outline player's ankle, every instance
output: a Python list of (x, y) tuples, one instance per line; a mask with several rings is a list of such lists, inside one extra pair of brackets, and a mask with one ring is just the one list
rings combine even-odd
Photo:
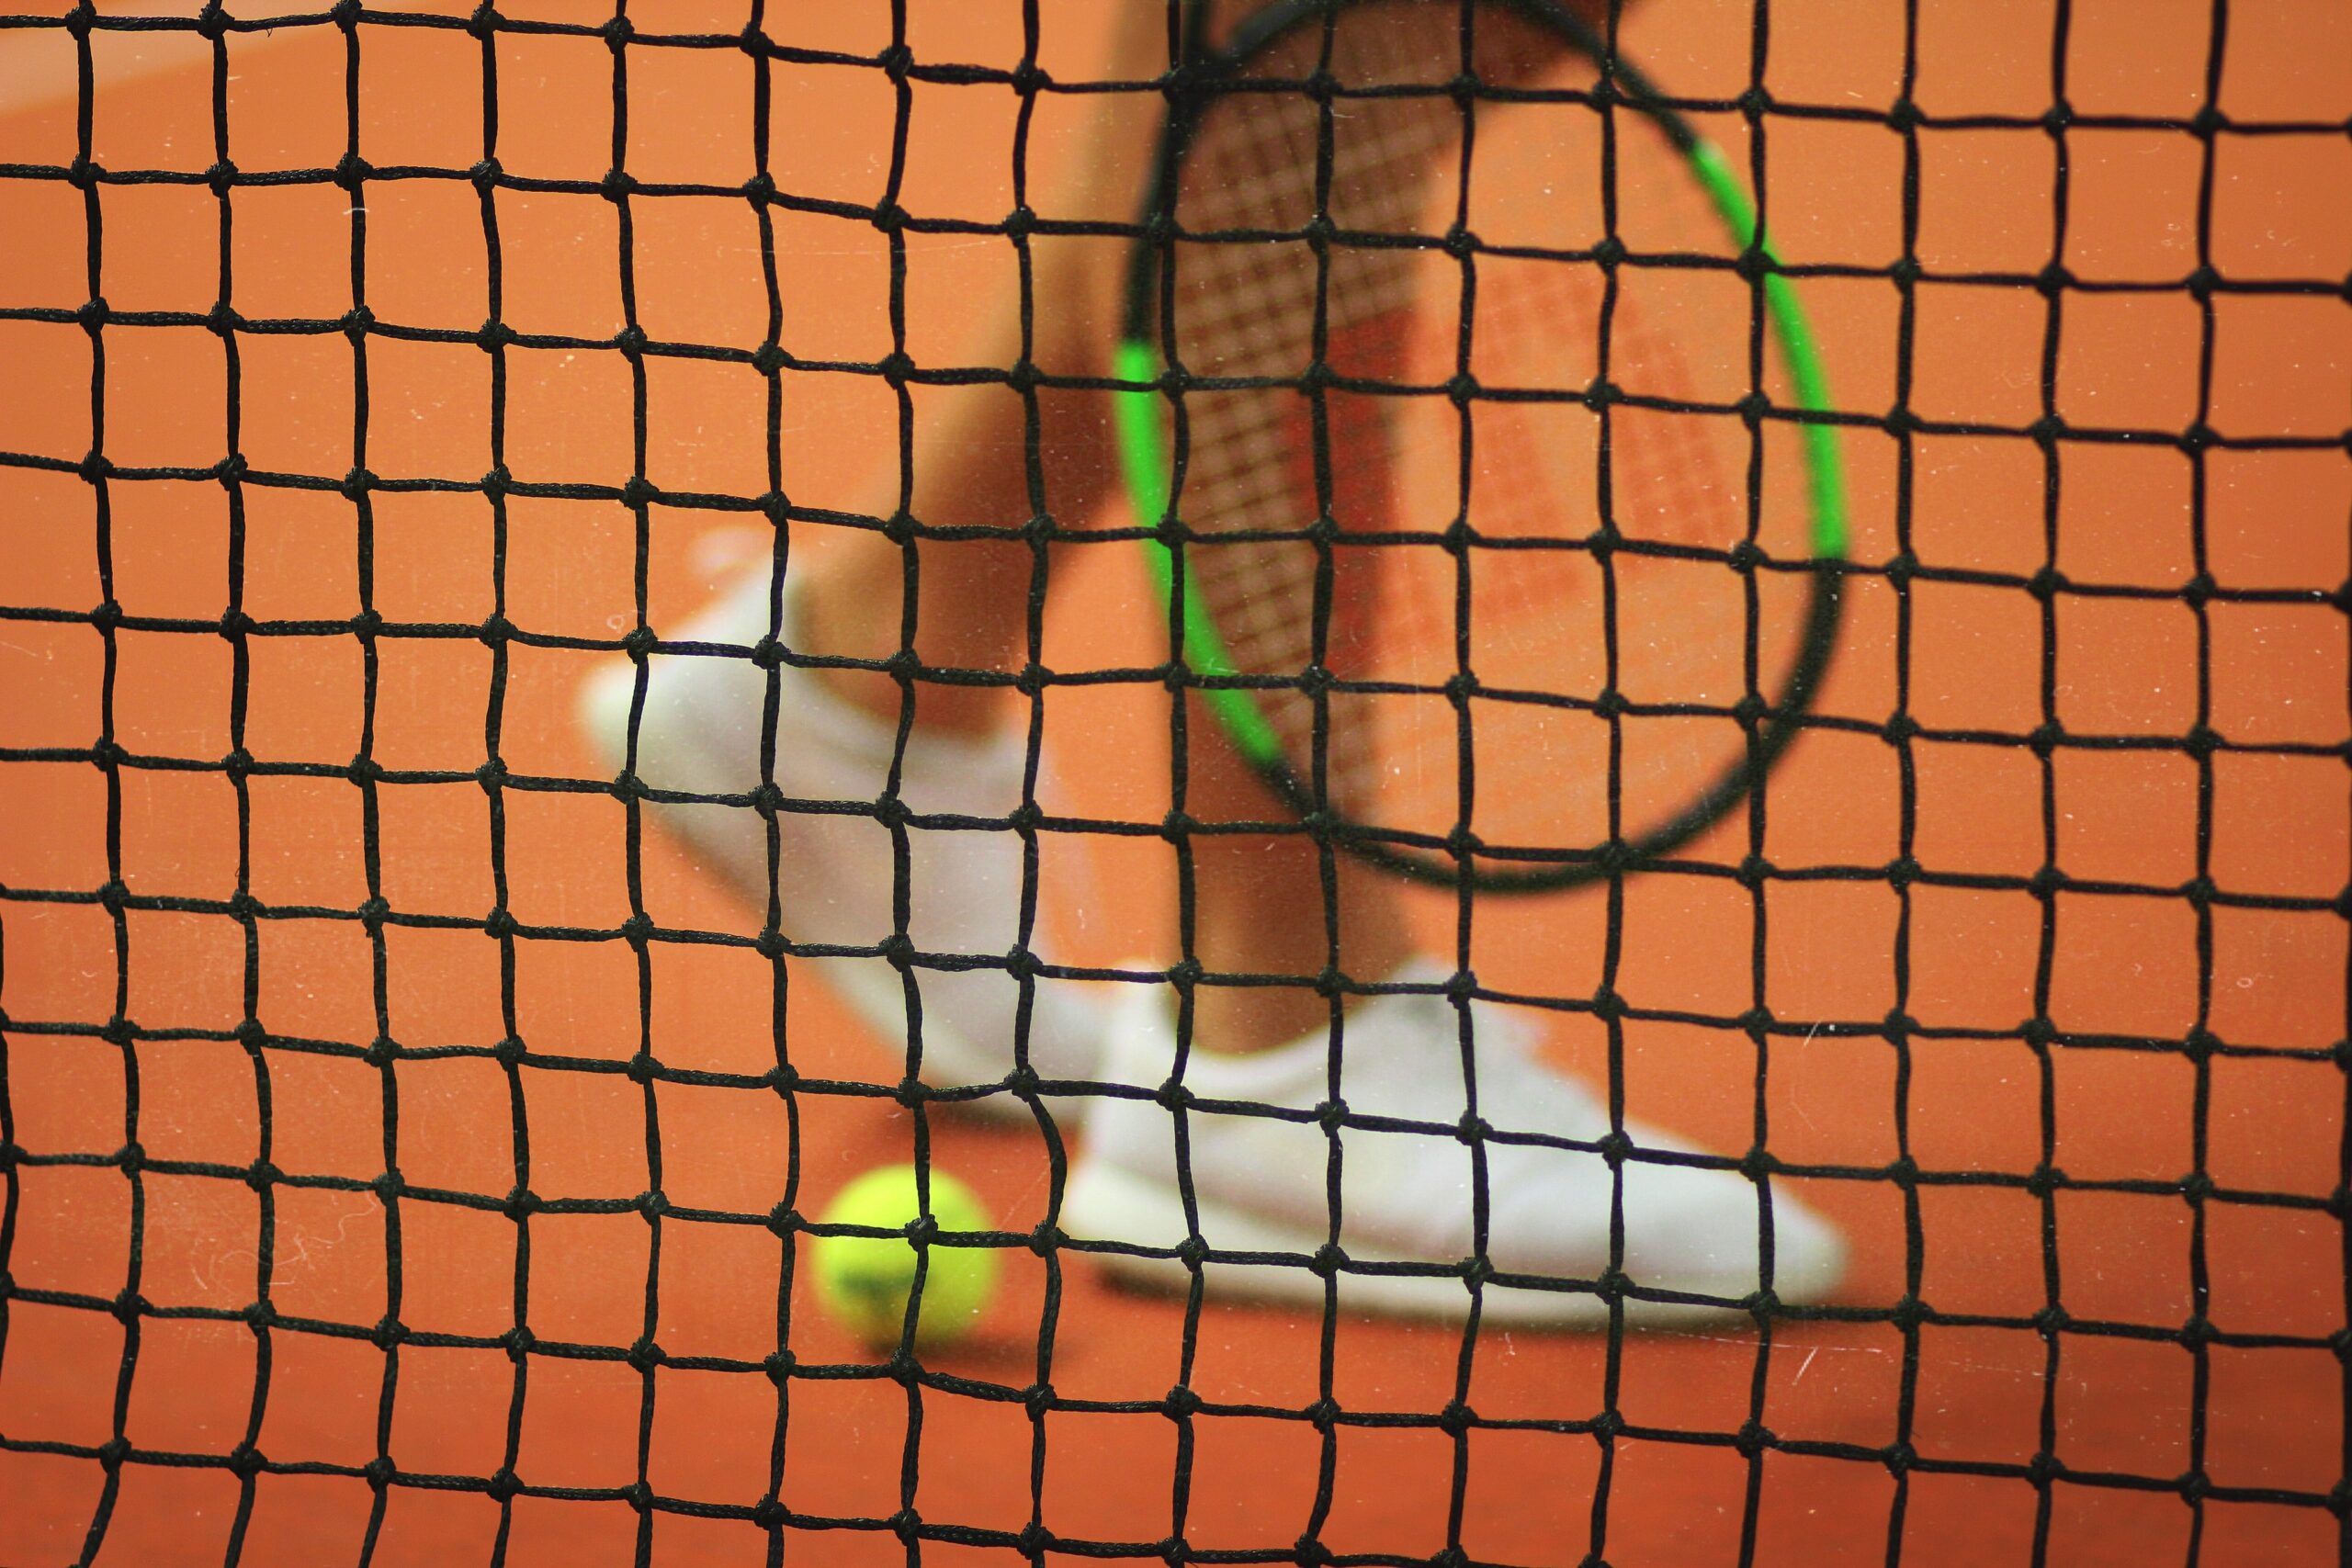
[[(1234, 987), (1203, 986), (1196, 992), (1192, 1039), (1194, 1050), (1214, 1056), (1257, 1055), (1312, 1040), (1319, 1050), (1330, 1033), (1332, 1001), (1304, 976), (1294, 985)], [(1417, 961), (1409, 954), (1370, 974), (1352, 976), (1363, 984), (1377, 984), (1406, 977)], [(1341, 998), (1341, 1016), (1352, 1016), (1374, 998), (1359, 992)]]

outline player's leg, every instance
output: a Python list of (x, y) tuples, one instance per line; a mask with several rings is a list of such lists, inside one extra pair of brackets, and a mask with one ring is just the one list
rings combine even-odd
[[(1206, 972), (1185, 1004), (1167, 988), (1136, 988), (1114, 1021), (1102, 1069), (1104, 1078), (1151, 1092), (1180, 1080), (1190, 1107), (1173, 1110), (1162, 1095), (1105, 1097), (1094, 1110), (1062, 1218), (1072, 1234), (1159, 1253), (1106, 1252), (1113, 1269), (1181, 1288), (1192, 1275), (1172, 1255), (1198, 1236), (1219, 1253), (1287, 1254), (1286, 1263), (1212, 1263), (1210, 1288), (1321, 1303), (1327, 1281), (1306, 1260), (1334, 1240), (1358, 1263), (1419, 1266), (1419, 1272), (1349, 1273), (1339, 1293), (1348, 1306), (1459, 1316), (1472, 1299), (1457, 1269), (1475, 1252), (1498, 1271), (1537, 1277), (1550, 1288), (1487, 1290), (1488, 1321), (1597, 1325), (1611, 1312), (1603, 1295), (1560, 1282), (1600, 1280), (1616, 1267), (1648, 1289), (1734, 1302), (1768, 1284), (1788, 1302), (1818, 1300), (1842, 1272), (1843, 1244), (1828, 1225), (1781, 1190), (1771, 1192), (1656, 1128), (1614, 1117), (1597, 1094), (1544, 1061), (1541, 1015), (1456, 994), (1453, 964), (1417, 953), (1392, 881), (1296, 831), (1239, 835), (1191, 833), (1187, 956)], [(1288, 814), (1196, 705), (1185, 754), (1187, 814), (1203, 824), (1283, 820)], [(1380, 992), (1339, 1008), (1309, 982), (1328, 967)], [(1626, 1311), (1635, 1324), (1723, 1311), (1723, 1307), (1634, 1299)], [(1217, 976), (1292, 976), (1293, 985), (1219, 985)], [(1623, 1136), (1637, 1152), (1616, 1166), (1598, 1147)], [(1402, 13), (1391, 6), (1359, 12), (1370, 26)]]
[[(655, 816), (796, 942), (876, 949), (899, 929), (924, 960), (901, 968), (877, 951), (796, 960), (797, 970), (824, 974), (888, 1042), (920, 1041), (922, 1076), (937, 1084), (994, 1083), (1013, 1067), (1018, 1040), (1046, 1078), (1091, 1077), (1102, 1029), (1085, 988), (1041, 979), (1024, 1016), (1020, 986), (1003, 967), (943, 968), (937, 954), (998, 959), (1035, 934), (1023, 931), (1023, 844), (1010, 830), (908, 826), (896, 836), (872, 808), (888, 794), (910, 813), (1002, 818), (1023, 804), (1029, 757), (1004, 690), (755, 654), (774, 645), (798, 660), (880, 661), (910, 649), (931, 669), (1009, 671), (1023, 660), (1035, 555), (1019, 533), (1042, 513), (1080, 526), (1108, 502), (1114, 460), (1106, 393), (1045, 387), (1026, 395), (998, 384), (918, 388), (918, 427), (902, 491), (896, 457), (876, 450), (877, 476), (864, 510), (881, 520), (905, 513), (927, 531), (1001, 530), (1007, 537), (895, 539), (876, 530), (797, 530), (790, 559), (762, 564), (684, 626), (662, 626), (663, 650), (609, 669), (585, 693), (583, 723), (607, 760), (658, 793)], [(962, 363), (1012, 367), (1025, 356), (1051, 375), (1101, 375), (1107, 359), (1118, 243), (1038, 235), (1033, 241), (1026, 344), (1014, 299), (992, 300)], [(1112, 200), (1123, 215), (1140, 182), (1162, 99), (1148, 89), (1101, 94), (1068, 190), (1037, 202), (1050, 215)], [(1146, 84), (1164, 70), (1170, 49), (1163, 9), (1142, 4), (1122, 10), (1107, 73)], [(986, 1106), (1025, 1117), (1021, 1102), (998, 1095)], [(781, 800), (770, 810), (753, 805), (770, 784)]]

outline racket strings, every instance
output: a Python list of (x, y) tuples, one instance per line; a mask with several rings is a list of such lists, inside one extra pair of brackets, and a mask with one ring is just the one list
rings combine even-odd
[[(1628, 747), (1613, 764), (1634, 833), (1694, 776), (1711, 773), (1745, 742), (1723, 711), (1745, 693), (1749, 616), (1736, 577), (1719, 558), (1751, 532), (1746, 480), (1755, 440), (1725, 406), (1749, 389), (1750, 296), (1728, 273), (1644, 265), (1621, 268), (1615, 301), (1589, 252), (1610, 231), (1600, 210), (1602, 159), (1614, 160), (1622, 231), (1637, 255), (1728, 255), (1736, 248), (1680, 152), (1646, 117), (1622, 113), (1605, 148), (1600, 113), (1581, 105), (1480, 103), (1465, 191), (1462, 111), (1449, 96), (1341, 97), (1332, 104), (1329, 219), (1344, 233), (1399, 237), (1395, 246), (1335, 241), (1321, 265), (1306, 241), (1203, 240), (1182, 245), (1175, 282), (1175, 354), (1194, 375), (1254, 383), (1188, 392), (1189, 457), (1180, 509), (1207, 538), (1188, 551), (1192, 579), (1238, 673), (1291, 682), (1320, 657), (1336, 678), (1403, 690), (1332, 693), (1323, 710), (1296, 688), (1267, 687), (1259, 700), (1296, 773), (1310, 774), (1319, 741), (1329, 796), (1352, 821), (1442, 835), (1465, 816), (1488, 842), (1556, 849), (1606, 837), (1611, 730), (1589, 708), (1611, 682), (1603, 591), (1614, 596), (1618, 687), (1635, 701), (1714, 708), (1674, 746)], [(1317, 217), (1321, 108), (1305, 95), (1249, 91), (1208, 108), (1185, 162), (1178, 211), (1189, 233), (1301, 231)], [(1454, 9), (1397, 3), (1342, 12), (1330, 59), (1342, 82), (1392, 85), (1446, 81), (1462, 57)], [(1477, 30), (1479, 77), (1589, 86), (1590, 66), (1505, 13), (1484, 7)], [(1324, 39), (1307, 27), (1253, 63), (1266, 79), (1300, 80), (1316, 69)], [(1581, 400), (1600, 374), (1604, 309), (1611, 382), (1665, 409), (1619, 404), (1603, 423)], [(1462, 261), (1430, 244), (1463, 215), (1510, 254)], [(1462, 720), (1444, 688), (1465, 672), (1489, 694), (1471, 705), (1476, 802), (1462, 763)], [(1318, 627), (1316, 588), (1325, 553), (1303, 536), (1327, 505), (1340, 533), (1330, 551), (1333, 590)], [(1537, 401), (1479, 397), (1462, 409), (1438, 389), (1465, 367), (1485, 389), (1537, 394)], [(1605, 514), (1637, 548), (1615, 554), (1607, 583), (1589, 543)], [(1461, 557), (1429, 537), (1460, 520), (1496, 546)], [(1400, 390), (1327, 389), (1318, 401), (1300, 389), (1317, 365), (1333, 374)], [(1640, 545), (1713, 553), (1716, 559), (1659, 559)]]

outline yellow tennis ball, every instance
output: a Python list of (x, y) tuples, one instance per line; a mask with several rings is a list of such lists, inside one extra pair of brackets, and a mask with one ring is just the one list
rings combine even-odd
[[(915, 1287), (918, 1257), (914, 1242), (903, 1235), (875, 1236), (828, 1235), (814, 1238), (812, 1256), (818, 1296), (829, 1312), (870, 1348), (884, 1349), (897, 1347), (904, 1330), (909, 1298)], [(999, 1261), (992, 1248), (929, 1244), (915, 1343), (925, 1349), (947, 1346), (969, 1332), (993, 1293)], [(920, 1215), (916, 1168), (903, 1164), (868, 1171), (841, 1190), (820, 1216), (821, 1224), (900, 1231)], [(933, 1168), (927, 1178), (931, 1214), (940, 1232), (976, 1232), (995, 1228), (984, 1206), (967, 1186)]]

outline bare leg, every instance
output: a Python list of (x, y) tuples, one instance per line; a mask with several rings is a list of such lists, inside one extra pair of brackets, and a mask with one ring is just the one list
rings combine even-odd
[[(1227, 1053), (1267, 1048), (1323, 1026), (1329, 1004), (1305, 983), (1331, 962), (1333, 944), (1319, 852), (1301, 834), (1232, 836), (1200, 834), (1191, 840), (1192, 954), (1212, 971), (1300, 976), (1299, 987), (1204, 987), (1195, 1016), (1202, 1043)], [(912, 513), (931, 527), (1019, 527), (1033, 517), (1023, 402), (1001, 388), (946, 389), (943, 417), (914, 453)], [(919, 543), (916, 649), (928, 664), (1004, 671), (1020, 660), (1035, 558), (1024, 541), (929, 541)], [(813, 563), (802, 638), (814, 652), (879, 660), (898, 650), (908, 561), (900, 546), (877, 534), (854, 536)], [(1033, 281), (1040, 366), (1100, 375), (1115, 332), (1116, 246), (1039, 243)], [(1081, 524), (1109, 502), (1116, 471), (1108, 398), (1098, 392), (1044, 390), (1037, 395), (1037, 456), (1050, 510), (1064, 525)], [(1384, 879), (1342, 857), (1335, 869), (1342, 969), (1356, 978), (1384, 977), (1410, 955), (1410, 940), (1395, 894)], [(1187, 810), (1204, 821), (1284, 820), (1290, 813), (1227, 746), (1218, 722), (1196, 704), (1189, 726)], [(1140, 93), (1106, 97), (1080, 187), (1092, 196), (1138, 189), (1159, 103)], [(1009, 717), (1003, 694), (991, 688), (922, 683), (915, 701), (920, 723), (944, 731), (987, 732)], [(1157, 73), (1167, 56), (1165, 14), (1158, 5), (1136, 4), (1115, 43), (1112, 75), (1136, 80)], [(826, 678), (836, 692), (869, 711), (896, 719), (903, 699), (898, 681), (877, 671), (837, 671)], [(1008, 305), (973, 362), (1010, 367), (1021, 354), (1017, 320)]]

